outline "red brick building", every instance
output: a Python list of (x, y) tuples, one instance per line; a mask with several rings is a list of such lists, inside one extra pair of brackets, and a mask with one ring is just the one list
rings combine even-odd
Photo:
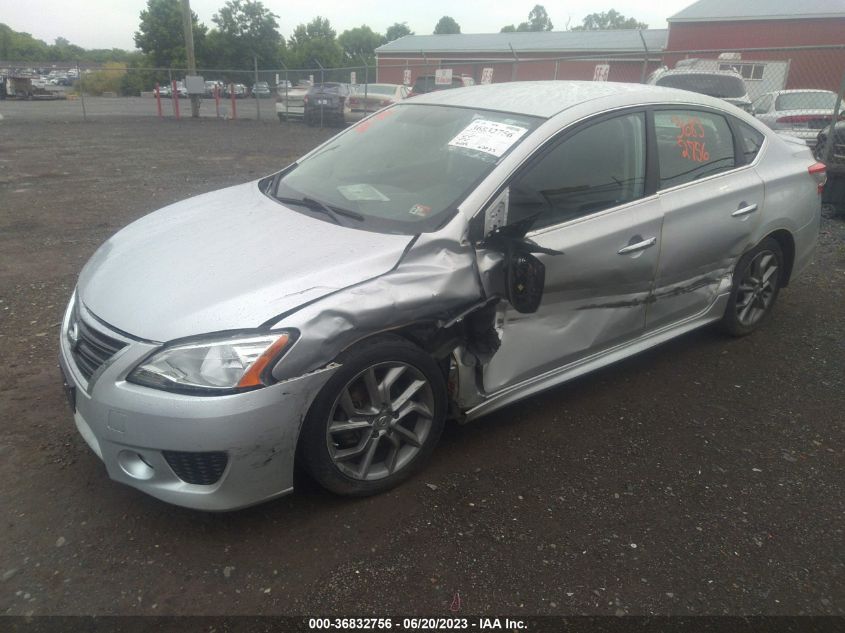
[(480, 82), (484, 68), (493, 68), (493, 82), (536, 79), (600, 79), (636, 82), (661, 65), (672, 67), (682, 58), (698, 58), (715, 68), (734, 68), (744, 76), (752, 97), (765, 91), (786, 88), (821, 88), (837, 90), (845, 72), (845, 0), (803, 0), (799, 3), (780, 0), (699, 0), (668, 19), (669, 30), (649, 29), (642, 31), (584, 31), (406, 36), (376, 49), (379, 81), (401, 83), (409, 76), (411, 84), (417, 76), (434, 73), (437, 68), (451, 68), (455, 74), (469, 75)]

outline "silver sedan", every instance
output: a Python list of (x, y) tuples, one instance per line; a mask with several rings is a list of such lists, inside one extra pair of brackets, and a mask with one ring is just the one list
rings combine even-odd
[(113, 478), (173, 504), (208, 510), (230, 510), (290, 493), (296, 462), (333, 493), (370, 495), (394, 487), (423, 465), (434, 449), (447, 418), (465, 422), (708, 324), (718, 323), (730, 335), (745, 336), (765, 324), (780, 292), (807, 266), (817, 242), (824, 169), (802, 143), (777, 136), (754, 118), (721, 100), (685, 91), (607, 82), (524, 82), (435, 92), (383, 109), (329, 140), (277, 174), (170, 205), (133, 223), (104, 243), (82, 270), (61, 327), (60, 361), (77, 428)]
[(814, 147), (820, 130), (830, 125), (837, 98), (836, 93), (825, 90), (783, 90), (763, 94), (752, 103), (753, 114), (761, 121), (777, 132), (799, 138)]

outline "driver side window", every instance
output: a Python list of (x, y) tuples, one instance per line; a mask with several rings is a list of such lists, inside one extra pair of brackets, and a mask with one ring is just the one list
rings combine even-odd
[(537, 214), (532, 230), (565, 222), (644, 197), (645, 184), (645, 119), (643, 113), (634, 113), (602, 121), (589, 126), (563, 141), (533, 165), (510, 186), (510, 221), (518, 221)]

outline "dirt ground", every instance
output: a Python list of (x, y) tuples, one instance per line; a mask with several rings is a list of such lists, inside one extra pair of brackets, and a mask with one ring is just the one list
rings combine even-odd
[(104, 239), (131, 221), (170, 202), (270, 173), (332, 133), (295, 124), (114, 118), (91, 121), (0, 121), (0, 458), (0, 614), (447, 614), (458, 591), (465, 614), (844, 614), (845, 610), (845, 431), (842, 412), (845, 408), (845, 221), (825, 217), (814, 266), (782, 294), (773, 318), (763, 330), (745, 339), (730, 339), (706, 329), (462, 427), (449, 427), (429, 469), (391, 493), (359, 501), (333, 497), (304, 480), (290, 497), (237, 513), (205, 514), (172, 507), (112, 481), (74, 428), (56, 366), (58, 323), (82, 265)]

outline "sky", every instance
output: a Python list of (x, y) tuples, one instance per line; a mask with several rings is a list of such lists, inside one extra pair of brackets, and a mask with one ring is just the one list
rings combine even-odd
[[(312, 0), (306, 2), (293, 2), (280, 0), (264, 0), (264, 5), (279, 16), (280, 31), (286, 38), (298, 24), (307, 22), (318, 15), (328, 18), (337, 32), (365, 24), (382, 33), (394, 22), (406, 22), (416, 34), (430, 34), (441, 16), (449, 15), (456, 19), (465, 33), (497, 33), (503, 25), (524, 21), (538, 0), (497, 2), (489, 0), (427, 0), (423, 2), (404, 0)], [(12, 0), (0, 0), (0, 21), (15, 30), (27, 32), (51, 44), (58, 37), (65, 37), (73, 43), (86, 48), (117, 48), (134, 49), (133, 35), (139, 24), (139, 14), (146, 6), (146, 0)], [(604, 6), (592, 0), (574, 0), (559, 2), (541, 0), (557, 30), (579, 25), (586, 14), (614, 9), (628, 17), (633, 17), (653, 28), (666, 28), (666, 19), (695, 0), (667, 0), (659, 3), (628, 0), (613, 0)], [(213, 27), (212, 18), (226, 0), (191, 0), (192, 9), (206, 26)]]

